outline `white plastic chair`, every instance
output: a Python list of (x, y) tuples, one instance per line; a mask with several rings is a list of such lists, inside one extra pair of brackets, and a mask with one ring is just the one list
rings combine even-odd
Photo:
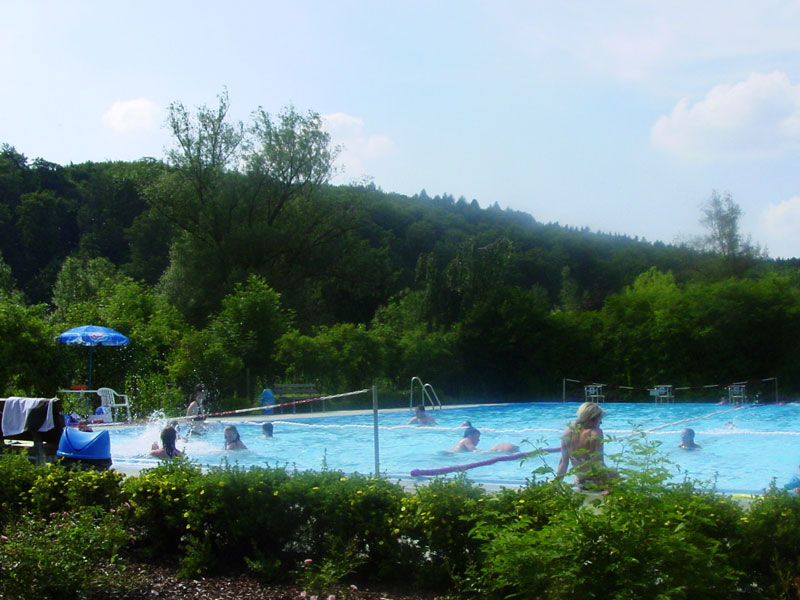
[(131, 420), (130, 410), (128, 396), (123, 394), (118, 394), (115, 390), (105, 387), (103, 388), (98, 388), (97, 393), (101, 399), (101, 406), (107, 407), (112, 413), (112, 420), (113, 418), (113, 409), (124, 407), (126, 411), (127, 421)]

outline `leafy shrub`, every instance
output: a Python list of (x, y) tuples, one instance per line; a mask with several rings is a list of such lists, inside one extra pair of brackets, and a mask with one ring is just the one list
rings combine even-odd
[(527, 514), (497, 527), (487, 523), (477, 528), (474, 535), (484, 543), (479, 589), (482, 597), (493, 598), (592, 599), (641, 598), (729, 598), (737, 593), (740, 574), (731, 560), (731, 545), (726, 542), (726, 527), (735, 527), (739, 509), (728, 501), (709, 494), (692, 495), (691, 486), (655, 486), (648, 488), (638, 482), (629, 489), (619, 488), (605, 499), (592, 500), (575, 510), (564, 510), (554, 515), (543, 528)]
[(181, 560), (183, 574), (194, 576), (212, 569), (248, 563), (263, 579), (272, 579), (279, 576), (284, 547), (290, 542), (300, 522), (299, 509), (288, 501), (281, 489), (290, 476), (284, 469), (224, 467), (214, 469), (192, 482), (186, 504), (185, 522), (186, 553)]
[(139, 546), (146, 555), (155, 557), (174, 555), (178, 553), (181, 540), (187, 529), (188, 507), (189, 496), (196, 482), (203, 477), (201, 470), (193, 463), (182, 456), (168, 461), (164, 461), (155, 468), (143, 470), (138, 476), (126, 478), (123, 483), (123, 489), (132, 507), (131, 522), (137, 529)]
[(29, 461), (26, 456), (18, 455), (3, 455), (0, 461), (0, 505), (0, 530), (6, 524), (20, 515), (29, 508), (29, 491), (38, 476), (39, 469)]
[(403, 494), (402, 488), (383, 479), (359, 475), (345, 474), (335, 471), (297, 473), (284, 486), (285, 493), (300, 510), (300, 526), (294, 539), (294, 549), (298, 558), (312, 558), (317, 564), (325, 558), (350, 553), (362, 567), (362, 573), (374, 577), (384, 577), (395, 568), (397, 549), (397, 537), (392, 531), (390, 518), (398, 512)]
[(402, 557), (404, 574), (411, 574), (420, 585), (445, 588), (465, 573), (470, 563), (478, 558), (481, 544), (470, 534), (472, 528), (483, 518), (487, 494), (484, 489), (471, 483), (466, 477), (461, 476), (454, 479), (434, 479), (427, 486), (417, 488), (416, 493), (403, 497), (400, 511), (394, 520), (394, 533), (399, 536), (404, 547)]
[(27, 516), (21, 518), (6, 529), (0, 541), (0, 589), (6, 598), (13, 599), (37, 598), (41, 600), (91, 597), (92, 593), (124, 581), (120, 576), (121, 568), (117, 560), (120, 552), (129, 542), (131, 537), (117, 515), (97, 510), (85, 510), (78, 513), (55, 513), (46, 518)]
[(36, 477), (26, 494), (24, 494), (29, 509), (39, 516), (44, 516), (54, 512), (77, 509), (87, 506), (98, 506), (107, 510), (119, 506), (125, 499), (121, 486), (124, 476), (112, 470), (101, 471), (91, 470), (82, 471), (69, 469), (54, 463), (35, 470)]
[(738, 527), (743, 537), (743, 546), (737, 555), (741, 562), (741, 569), (751, 577), (747, 589), (753, 593), (753, 597), (794, 598), (800, 597), (800, 496), (778, 489), (773, 485), (764, 496), (753, 501)]

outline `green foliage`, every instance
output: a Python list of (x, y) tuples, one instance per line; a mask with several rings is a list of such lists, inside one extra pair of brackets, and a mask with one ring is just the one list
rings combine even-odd
[(268, 579), (282, 575), (279, 566), (284, 559), (284, 547), (291, 541), (296, 529), (300, 526), (300, 508), (290, 501), (283, 489), (289, 476), (284, 469), (255, 468), (248, 470), (232, 467), (213, 469), (193, 482), (187, 493), (185, 512), (182, 517), (185, 522), (185, 554), (181, 559), (182, 572), (190, 577), (212, 570), (248, 563), (261, 577)]
[(360, 389), (370, 386), (385, 371), (384, 348), (378, 336), (364, 326), (347, 324), (341, 324), (330, 327), (320, 327), (314, 336), (305, 336), (295, 331), (287, 333), (278, 340), (277, 345), (276, 359), (283, 367), (288, 380), (299, 380), (316, 382), (323, 389), (330, 393)]
[(741, 517), (738, 529), (743, 539), (742, 547), (736, 555), (739, 564), (743, 571), (751, 574), (754, 585), (750, 597), (757, 598), (795, 598), (800, 592), (800, 513), (800, 496), (778, 489), (772, 486), (765, 496), (754, 499), (745, 516)]
[(435, 478), (428, 486), (418, 487), (415, 494), (404, 497), (399, 512), (394, 520), (394, 532), (400, 539), (403, 549), (400, 559), (404, 569), (420, 584), (430, 587), (447, 588), (452, 579), (463, 575), (472, 561), (476, 560), (481, 546), (470, 532), (482, 517), (487, 497), (485, 490), (481, 486), (476, 486), (463, 476), (451, 480)]
[(0, 345), (0, 390), (2, 397), (17, 395), (39, 397), (53, 395), (64, 375), (65, 370), (59, 359), (60, 355), (59, 349), (55, 347), (54, 339), (57, 334), (47, 321), (46, 314), (46, 307), (42, 305), (27, 306), (15, 297), (0, 294), (0, 335), (3, 341)]
[(180, 457), (166, 461), (152, 469), (143, 470), (137, 477), (126, 478), (123, 483), (123, 489), (130, 502), (132, 509), (130, 518), (132, 525), (136, 528), (140, 544), (146, 554), (152, 557), (172, 556), (178, 553), (181, 538), (186, 532), (189, 498), (194, 485), (202, 475), (199, 468), (186, 459)]
[(327, 556), (333, 557), (343, 553), (349, 553), (362, 564), (363, 572), (368, 576), (375, 577), (389, 574), (394, 565), (393, 561), (397, 550), (397, 536), (392, 532), (390, 516), (396, 514), (403, 495), (400, 487), (383, 479), (354, 475), (347, 475), (334, 471), (296, 473), (286, 484), (284, 492), (299, 509), (301, 526), (295, 532), (293, 543), (301, 558), (311, 558), (318, 562)]
[(389, 194), (371, 185), (328, 186), (337, 152), (316, 113), (286, 108), (272, 116), (258, 108), (246, 124), (229, 117), (230, 100), (224, 91), (214, 106), (189, 111), (178, 101), (170, 107), (168, 121), (176, 143), (163, 161), (148, 159), (127, 163), (82, 163), (63, 167), (42, 159), (30, 160), (7, 144), (0, 149), (0, 324), (4, 342), (0, 355), (0, 382), (6, 394), (51, 395), (59, 388), (85, 381), (86, 352), (53, 345), (54, 336), (70, 326), (93, 322), (114, 327), (132, 338), (128, 349), (98, 349), (94, 355), (97, 380), (131, 396), (135, 412), (145, 414), (156, 408), (178, 409), (176, 392), (204, 380), (228, 406), (249, 397), (254, 382), (311, 380), (326, 391), (360, 388), (375, 382), (399, 388), (415, 375), (456, 397), (554, 398), (563, 376), (641, 387), (660, 381), (685, 386), (777, 376), (786, 395), (800, 388), (794, 356), (800, 351), (800, 280), (797, 260), (771, 261), (738, 230), (741, 212), (728, 194), (713, 192), (700, 215), (709, 232), (704, 251), (538, 223), (532, 216), (450, 196)]
[[(301, 565), (294, 573), (298, 587), (310, 597), (324, 598), (331, 596), (347, 599), (347, 591), (341, 584), (342, 579), (356, 571), (363, 559), (356, 556), (352, 549), (348, 548), (333, 556), (323, 559), (320, 563), (316, 563), (311, 559), (305, 559)], [(356, 589), (354, 585), (350, 589)]]
[(309, 594), (347, 594), (344, 582), (349, 575), (455, 594), (460, 598), (600, 599), (795, 598), (800, 570), (800, 497), (775, 488), (746, 505), (691, 482), (672, 484), (665, 480), (668, 464), (655, 447), (633, 437), (621, 456), (607, 457), (626, 474), (606, 496), (579, 494), (561, 483), (532, 482), (522, 488), (489, 492), (463, 477), (436, 480), (409, 492), (386, 480), (328, 471), (292, 473), (280, 468), (215, 468), (205, 474), (185, 459), (174, 459), (130, 478), (110, 471), (69, 471), (57, 466), (38, 467), (15, 455), (0, 458), (0, 592), (11, 598), (92, 597), (99, 581), (121, 581), (116, 569), (134, 532), (138, 554), (155, 560), (178, 559), (185, 576), (234, 571), (246, 567), (266, 581), (279, 581), (292, 573)]
[(94, 510), (85, 510), (77, 513), (59, 512), (43, 517), (25, 516), (7, 528), (0, 542), (0, 590), (8, 600), (28, 598), (60, 600), (64, 598), (88, 598), (101, 592), (124, 588), (124, 571), (118, 560), (120, 552), (131, 542), (131, 536), (118, 515)]
[(475, 530), (476, 537), (484, 542), (482, 563), (477, 567), (480, 595), (486, 598), (660, 598), (729, 598), (736, 594), (741, 575), (732, 558), (739, 546), (734, 536), (740, 509), (727, 499), (708, 494), (695, 495), (690, 487), (671, 487), (635, 484), (631, 489), (618, 489), (603, 502), (593, 501), (579, 507), (554, 513), (544, 524), (537, 516), (520, 515), (518, 520), (508, 520), (499, 527), (484, 523)]
[(244, 284), (236, 284), (233, 293), (223, 299), (221, 312), (213, 319), (208, 328), (211, 337), (223, 340), (226, 354), (239, 356), (242, 366), (271, 379), (278, 373), (272, 359), (277, 339), (288, 330), (290, 319), (281, 308), (280, 295), (270, 288), (263, 279), (257, 276), (250, 276)]
[(23, 455), (9, 455), (3, 454), (0, 458), (0, 479), (3, 483), (0, 487), (0, 531), (8, 523), (29, 509), (29, 497), (28, 493), (39, 475), (40, 470)]
[(113, 471), (77, 470), (73, 471), (56, 464), (37, 472), (37, 476), (25, 494), (29, 507), (35, 514), (44, 516), (52, 512), (77, 510), (84, 506), (96, 506), (109, 510), (116, 507), (124, 501), (125, 497), (120, 486), (124, 476)]

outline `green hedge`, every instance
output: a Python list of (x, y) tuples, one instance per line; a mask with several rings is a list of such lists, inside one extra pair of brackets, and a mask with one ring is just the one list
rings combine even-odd
[[(329, 471), (296, 473), (280, 468), (217, 468), (204, 473), (189, 460), (172, 460), (128, 478), (114, 472), (69, 471), (57, 465), (35, 467), (22, 457), (1, 457), (0, 462), (0, 524), (0, 591), (9, 598), (19, 597), (21, 589), (35, 589), (38, 597), (93, 597), (96, 573), (121, 568), (128, 556), (174, 561), (188, 577), (247, 569), (266, 581), (294, 580), (315, 593), (335, 592), (347, 583), (375, 581), (425, 589), (464, 598), (608, 599), (647, 598), (797, 598), (800, 577), (800, 497), (773, 488), (746, 506), (694, 483), (668, 484), (652, 471), (639, 477), (632, 473), (607, 496), (585, 496), (560, 483), (532, 482), (521, 488), (490, 492), (462, 477), (435, 480), (413, 491), (383, 479)], [(125, 577), (116, 577), (113, 585), (124, 586)], [(65, 584), (66, 571), (78, 573)], [(17, 571), (24, 565), (30, 567), (23, 576)]]

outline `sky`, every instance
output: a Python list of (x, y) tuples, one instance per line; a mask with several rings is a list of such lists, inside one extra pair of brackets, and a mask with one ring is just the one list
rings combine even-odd
[(217, 97), (227, 89), (233, 119), (247, 123), (259, 107), (274, 115), (287, 106), (320, 114), (334, 143), (343, 146), (334, 183), (371, 182), (387, 193), (445, 195), (527, 212), (538, 221), (673, 243), (702, 236), (701, 208), (715, 190), (730, 194), (742, 210), (740, 230), (776, 258), (800, 255), (800, 0), (575, 1), (504, 0), (274, 0), (210, 2), (205, 0), (30, 0), (0, 2), (0, 140), (26, 156), (63, 164), (164, 156), (173, 143), (165, 124), (169, 104), (179, 102), (189, 109), (217, 105)]

